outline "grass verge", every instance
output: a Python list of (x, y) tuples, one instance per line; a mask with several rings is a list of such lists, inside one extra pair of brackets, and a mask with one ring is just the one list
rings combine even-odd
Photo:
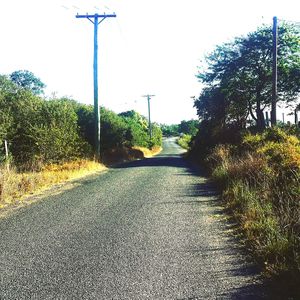
[[(64, 183), (68, 181), (81, 178), (94, 173), (106, 170), (106, 166), (91, 160), (78, 160), (61, 164), (52, 164), (44, 166), (41, 171), (37, 172), (38, 171), (18, 173), (13, 167), (9, 171), (6, 166), (0, 166), (0, 210), (6, 208), (19, 206), (23, 204), (29, 196), (40, 193), (54, 185)], [(124, 148), (112, 149), (104, 154), (103, 160), (107, 164), (111, 164), (148, 157), (158, 154), (163, 149), (160, 147), (154, 147), (153, 149), (149, 149), (141, 147), (134, 147), (132, 148)]]
[(78, 160), (59, 165), (55, 164), (45, 166), (40, 172), (31, 172), (19, 173), (14, 169), (9, 170), (4, 167), (0, 167), (0, 209), (6, 208), (10, 206), (14, 206), (21, 205), (29, 195), (35, 194), (47, 189), (53, 185), (80, 178), (93, 173), (105, 170), (105, 166), (94, 161), (86, 160)]
[(144, 147), (134, 146), (133, 149), (137, 150), (142, 152), (145, 158), (149, 158), (160, 153), (162, 151), (162, 147), (156, 146), (151, 149), (150, 149)]
[(289, 135), (279, 129), (271, 129), (261, 134), (245, 136), (241, 144), (237, 146), (227, 145), (218, 145), (208, 159), (212, 172), (212, 177), (221, 189), (223, 199), (239, 224), (247, 240), (248, 245), (268, 275), (274, 278), (289, 278), (289, 286), (293, 288), (296, 294), (300, 296), (300, 164), (300, 140), (295, 136)]
[(148, 158), (159, 153), (162, 149), (161, 147), (154, 147), (150, 149), (143, 147), (136, 146), (129, 148), (130, 147), (125, 147), (113, 148), (108, 150), (104, 152), (102, 159), (104, 164), (107, 165), (112, 165), (128, 161), (130, 161), (138, 159)]

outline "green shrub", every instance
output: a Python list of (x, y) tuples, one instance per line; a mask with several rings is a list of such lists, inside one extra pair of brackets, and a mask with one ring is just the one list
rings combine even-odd
[(188, 134), (184, 134), (182, 135), (177, 139), (177, 143), (183, 148), (188, 150), (189, 148), (190, 150), (190, 145), (192, 138), (192, 136)]
[[(10, 144), (9, 150), (13, 161), (19, 169), (41, 169), (43, 165), (51, 163), (61, 163), (79, 158), (91, 158), (95, 150), (94, 106), (81, 104), (71, 99), (65, 98), (47, 100), (38, 96), (39, 92), (35, 88), (35, 78), (33, 74), (26, 71), (17, 73), (23, 81), (15, 83), (6, 76), (0, 76), (0, 145), (6, 139)], [(154, 146), (160, 146), (162, 141), (162, 131), (156, 124), (152, 124), (152, 139), (150, 140), (148, 132), (148, 123), (145, 117), (133, 111), (126, 112), (119, 115), (105, 108), (100, 107), (101, 151), (116, 148), (139, 146), (150, 148)], [(3, 151), (0, 150), (0, 160), (2, 161), (4, 156)]]
[(252, 249), (267, 268), (273, 272), (289, 272), (300, 275), (300, 155), (300, 142), (297, 137), (289, 135), (280, 129), (269, 129), (261, 134), (252, 135), (246, 134), (238, 147), (241, 151), (237, 151), (230, 145), (217, 145), (207, 160), (212, 170), (212, 177), (222, 190), (222, 196), (226, 204), (233, 212), (235, 216), (239, 221)]

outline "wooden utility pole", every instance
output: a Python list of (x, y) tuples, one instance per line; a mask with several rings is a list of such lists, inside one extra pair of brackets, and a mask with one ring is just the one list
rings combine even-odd
[(98, 25), (107, 18), (116, 17), (116, 15), (114, 14), (110, 14), (106, 15), (106, 14), (101, 15), (97, 14), (91, 15), (87, 14), (85, 15), (81, 15), (77, 14), (75, 18), (86, 18), (94, 24), (94, 59), (93, 64), (94, 86), (94, 107), (95, 129), (95, 155), (97, 160), (100, 161), (100, 109), (98, 101)]
[(150, 103), (151, 97), (153, 97), (156, 95), (151, 95), (147, 94), (149, 95), (145, 95), (142, 97), (146, 97), (148, 102), (148, 116), (149, 130), (149, 134), (151, 140), (152, 138), (152, 129), (151, 120), (150, 107)]
[(272, 76), (272, 95), (271, 114), (271, 127), (276, 126), (276, 117), (277, 119), (276, 113), (277, 93), (277, 82), (278, 78), (277, 69), (277, 58), (278, 38), (278, 27), (277, 18), (276, 15), (273, 19), (273, 57)]

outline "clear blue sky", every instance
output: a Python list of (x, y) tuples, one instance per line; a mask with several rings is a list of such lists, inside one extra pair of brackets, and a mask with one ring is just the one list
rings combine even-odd
[(8, 74), (16, 70), (25, 69), (32, 71), (47, 85), (46, 95), (56, 92), (58, 96), (70, 96), (83, 103), (93, 103), (93, 25), (87, 19), (76, 19), (75, 14), (115, 12), (118, 18), (105, 20), (99, 27), (99, 82), (100, 104), (117, 112), (134, 109), (147, 116), (146, 99), (140, 96), (149, 93), (157, 95), (152, 99), (152, 117), (155, 122), (176, 123), (184, 119), (196, 118), (196, 113), (191, 96), (198, 96), (202, 86), (196, 80), (197, 68), (205, 54), (212, 50), (214, 46), (230, 40), (236, 36), (246, 34), (264, 23), (271, 24), (274, 15), (282, 19), (299, 21), (300, 0), (271, 1), (255, 0), (250, 1), (224, 0), (205, 1), (197, 0), (106, 0), (102, 1), (86, 0), (0, 0), (0, 11), (1, 44), (0, 51), (0, 74)]

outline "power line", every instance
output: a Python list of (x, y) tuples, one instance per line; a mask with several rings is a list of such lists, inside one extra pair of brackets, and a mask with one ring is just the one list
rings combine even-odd
[(94, 107), (95, 127), (95, 142), (96, 158), (99, 162), (100, 160), (100, 110), (98, 100), (98, 25), (106, 19), (116, 17), (116, 13), (110, 14), (104, 14), (100, 15), (96, 13), (97, 14), (90, 15), (92, 14), (81, 15), (77, 14), (75, 18), (85, 18), (92, 22), (94, 25), (94, 60), (93, 64), (94, 84)]

